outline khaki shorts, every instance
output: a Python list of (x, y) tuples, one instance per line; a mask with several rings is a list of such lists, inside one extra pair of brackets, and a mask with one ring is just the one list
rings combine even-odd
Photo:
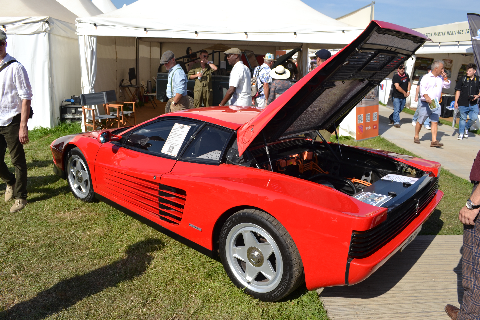
[(173, 103), (173, 98), (170, 98), (167, 102), (166, 106), (165, 107), (165, 113), (176, 112), (182, 110), (194, 108), (193, 102), (192, 104), (191, 102), (191, 98), (187, 96), (182, 96), (182, 97), (177, 104), (173, 107), (171, 107), (172, 101)]

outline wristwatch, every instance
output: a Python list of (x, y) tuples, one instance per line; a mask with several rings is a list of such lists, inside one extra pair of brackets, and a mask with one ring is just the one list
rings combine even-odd
[(472, 210), (480, 208), (480, 205), (474, 205), (470, 199), (468, 199), (466, 203), (466, 207), (470, 210)]

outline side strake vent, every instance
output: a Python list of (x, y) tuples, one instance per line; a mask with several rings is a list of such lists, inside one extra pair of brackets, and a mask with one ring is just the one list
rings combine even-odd
[(179, 224), (182, 219), (184, 207), (186, 200), (186, 193), (184, 190), (172, 187), (165, 185), (159, 185), (159, 206), (158, 217), (163, 220), (175, 224)]

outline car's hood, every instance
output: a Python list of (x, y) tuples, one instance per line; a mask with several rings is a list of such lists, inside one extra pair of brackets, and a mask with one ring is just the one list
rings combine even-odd
[(332, 131), (351, 110), (362, 100), (364, 96), (407, 59), (429, 39), (422, 34), (394, 24), (373, 20), (360, 36), (320, 66), (306, 75), (254, 118), (240, 127), (237, 133), (238, 150), (240, 155), (251, 145), (267, 142), (272, 142), (283, 136), (298, 134), (314, 130), (327, 129)]

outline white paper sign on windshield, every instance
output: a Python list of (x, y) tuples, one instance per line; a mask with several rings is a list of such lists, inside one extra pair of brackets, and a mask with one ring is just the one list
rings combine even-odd
[(161, 152), (171, 156), (176, 157), (186, 137), (191, 126), (177, 123), (175, 123), (161, 151)]

